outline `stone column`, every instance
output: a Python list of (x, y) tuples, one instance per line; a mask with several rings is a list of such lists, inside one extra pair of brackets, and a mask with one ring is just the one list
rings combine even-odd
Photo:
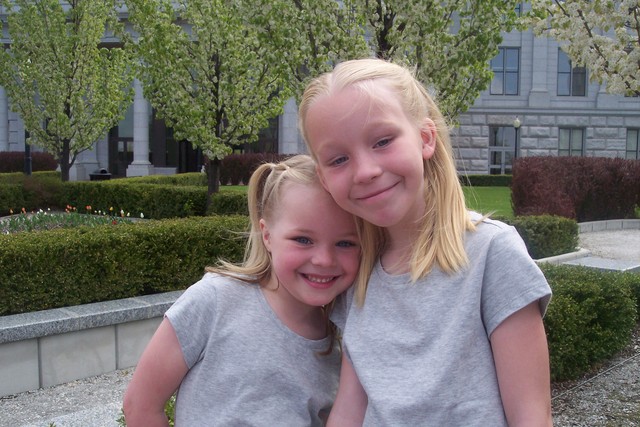
[(134, 146), (133, 151), (133, 162), (127, 167), (126, 176), (145, 176), (153, 174), (153, 166), (149, 161), (149, 105), (143, 94), (142, 83), (136, 78), (133, 84), (135, 93), (133, 105), (134, 112), (133, 115), (133, 142)]
[(550, 61), (549, 41), (547, 37), (535, 37), (530, 30), (525, 34), (532, 38), (533, 51), (532, 58), (532, 88), (529, 97), (529, 107), (548, 107), (550, 102), (547, 76), (550, 71), (548, 66)]

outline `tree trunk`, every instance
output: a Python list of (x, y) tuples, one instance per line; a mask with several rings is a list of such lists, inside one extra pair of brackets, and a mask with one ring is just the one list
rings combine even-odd
[(62, 144), (62, 149), (60, 155), (60, 159), (59, 159), (61, 171), (61, 178), (63, 182), (69, 182), (69, 172), (71, 164), (70, 163), (70, 141), (64, 140)]
[(212, 204), (212, 194), (219, 192), (220, 168), (220, 160), (216, 158), (213, 159), (207, 158), (207, 178), (208, 184), (207, 203), (207, 207), (206, 211), (209, 212)]

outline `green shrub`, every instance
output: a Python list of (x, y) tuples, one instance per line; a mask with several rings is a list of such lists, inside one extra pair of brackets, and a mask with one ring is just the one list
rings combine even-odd
[(122, 210), (138, 217), (142, 212), (146, 218), (156, 219), (195, 216), (204, 216), (206, 209), (207, 188), (200, 186), (187, 186), (139, 184), (123, 181), (116, 185), (107, 181), (93, 182), (66, 182), (63, 189), (63, 199), (68, 204), (82, 211), (89, 205), (94, 210), (108, 211), (111, 207), (118, 211)]
[(543, 264), (541, 267), (553, 291), (553, 296), (544, 320), (548, 340), (551, 363), (551, 376), (553, 380), (573, 379), (585, 373), (595, 365), (612, 356), (627, 345), (637, 320), (636, 302), (632, 296), (628, 281), (618, 273), (575, 266)]
[(153, 221), (142, 221), (135, 224), (123, 224), (0, 235), (0, 315), (12, 314), (122, 298), (181, 289), (195, 282), (202, 276), (205, 266), (215, 263), (219, 257), (236, 263), (242, 259), (245, 241), (241, 232), (246, 230), (248, 219), (243, 216), (220, 216)]
[(22, 185), (18, 184), (0, 184), (0, 215), (4, 216), (13, 213), (11, 212), (18, 213), (21, 208), (25, 206), (24, 194), (23, 192)]
[(213, 195), (212, 196), (212, 202), (208, 214), (223, 215), (232, 215), (236, 214), (241, 215), (249, 215), (247, 194), (243, 192), (226, 191), (224, 192), (219, 192)]
[(459, 175), (460, 182), (463, 186), (484, 187), (510, 187), (512, 180), (512, 175), (501, 175), (479, 174), (477, 175)]
[(35, 172), (29, 176), (19, 173), (8, 173), (0, 174), (0, 214), (3, 215), (11, 210), (18, 213), (23, 207), (28, 211), (59, 207), (62, 193), (63, 184), (58, 172)]
[(535, 259), (540, 259), (572, 252), (576, 250), (578, 244), (579, 230), (577, 223), (573, 220), (559, 216), (545, 215), (538, 215), (534, 216), (521, 216), (513, 218), (501, 218), (501, 220), (515, 227), (523, 239), (531, 257)]
[(188, 173), (184, 173), (172, 175), (154, 175), (139, 177), (133, 177), (122, 179), (109, 180), (109, 183), (120, 184), (125, 182), (129, 184), (145, 184), (164, 185), (187, 186), (207, 186), (207, 175), (199, 172), (190, 172)]

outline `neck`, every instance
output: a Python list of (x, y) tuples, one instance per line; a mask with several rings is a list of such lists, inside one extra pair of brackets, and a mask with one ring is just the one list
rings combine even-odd
[(326, 327), (324, 323), (324, 318), (321, 307), (310, 306), (302, 303), (289, 294), (285, 288), (278, 283), (277, 280), (270, 280), (264, 285), (261, 284), (261, 289), (269, 305), (276, 315), (285, 326), (295, 333), (307, 339), (318, 340), (326, 337)]
[(395, 227), (386, 229), (387, 239), (386, 246), (381, 257), (381, 263), (385, 271), (390, 274), (402, 274), (410, 271), (410, 261), (413, 248), (419, 228), (417, 227)]

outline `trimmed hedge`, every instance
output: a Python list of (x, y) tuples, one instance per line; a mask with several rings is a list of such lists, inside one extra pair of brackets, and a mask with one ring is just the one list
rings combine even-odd
[(574, 379), (587, 372), (597, 364), (611, 357), (624, 348), (629, 342), (631, 334), (637, 322), (638, 301), (633, 295), (631, 286), (640, 287), (640, 275), (633, 273), (622, 273), (610, 272), (576, 266), (543, 264), (541, 267), (553, 291), (553, 296), (544, 320), (550, 353), (552, 380)]
[(59, 173), (41, 172), (27, 178), (21, 173), (0, 175), (0, 215), (17, 212), (24, 208), (28, 211), (47, 208), (63, 210), (69, 205), (77, 208), (79, 212), (85, 212), (87, 206), (91, 206), (92, 211), (108, 211), (112, 207), (117, 213), (121, 210), (135, 216), (142, 214), (147, 218), (159, 219), (166, 218), (180, 218), (190, 216), (248, 214), (247, 197), (244, 191), (223, 191), (213, 194), (211, 208), (206, 213), (207, 185), (181, 185), (198, 183), (202, 179), (206, 180), (203, 174), (194, 173), (171, 176), (154, 176), (90, 182), (61, 182)]
[(236, 263), (241, 260), (244, 252), (245, 240), (242, 236), (248, 225), (248, 218), (241, 216), (217, 216), (219, 217), (194, 218), (154, 221), (143, 221), (135, 223), (0, 235), (0, 315), (5, 315), (129, 297), (140, 295), (183, 289), (196, 281), (204, 274), (204, 266), (214, 264), (219, 257)]
[(536, 216), (521, 216), (513, 218), (498, 218), (504, 222), (514, 226), (524, 241), (530, 256), (535, 259), (540, 259), (572, 252), (576, 250), (579, 238), (579, 228), (577, 223), (573, 220), (559, 216), (545, 215), (540, 215)]
[(188, 173), (184, 173), (172, 175), (153, 175), (138, 177), (130, 177), (122, 179), (107, 180), (105, 183), (121, 184), (125, 182), (129, 184), (150, 184), (163, 185), (186, 186), (207, 186), (207, 178), (206, 174), (198, 172), (190, 172)]
[(112, 207), (117, 211), (122, 210), (138, 217), (142, 212), (146, 218), (157, 219), (205, 215), (207, 187), (140, 184), (129, 184), (126, 180), (117, 185), (103, 181), (98, 182), (67, 182), (63, 188), (63, 199), (68, 204), (82, 211), (89, 205), (94, 210), (108, 211)]
[(38, 172), (28, 176), (21, 173), (0, 174), (0, 216), (11, 211), (17, 212), (24, 208), (28, 211), (39, 209), (56, 208), (60, 207), (62, 190), (63, 185), (58, 172)]
[(495, 187), (498, 186), (503, 187), (501, 186), (507, 187), (511, 185), (512, 179), (512, 175), (496, 175), (485, 174), (481, 175), (459, 175), (460, 181), (463, 186), (472, 186), (476, 187), (487, 186)]

